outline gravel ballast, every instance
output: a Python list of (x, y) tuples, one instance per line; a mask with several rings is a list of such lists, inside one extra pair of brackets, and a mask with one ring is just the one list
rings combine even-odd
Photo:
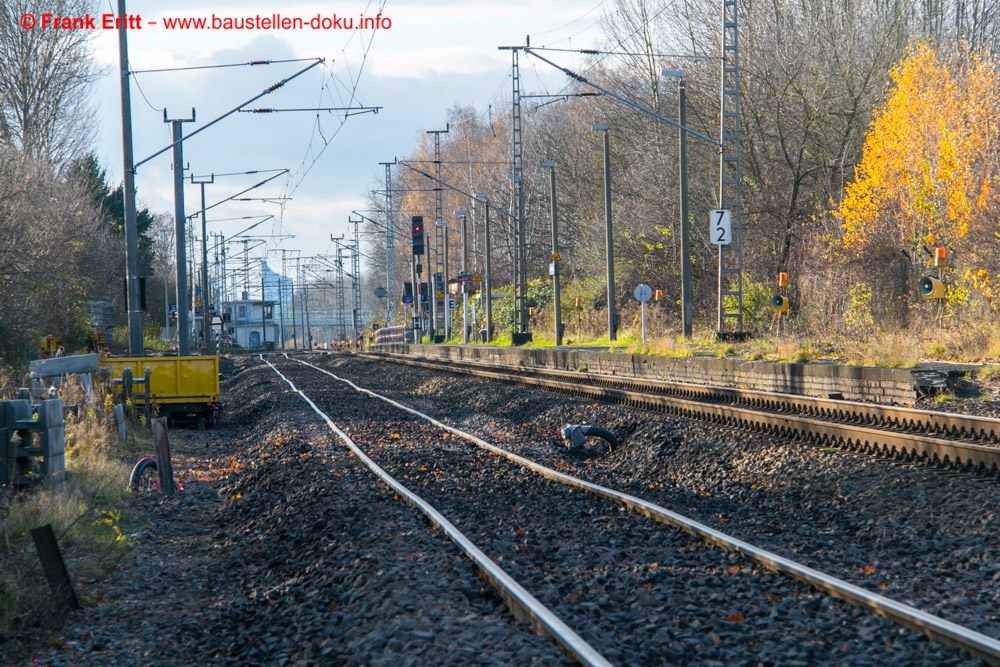
[[(578, 476), (652, 500), (749, 542), (991, 636), (1000, 636), (1000, 550), (994, 511), (1000, 489), (997, 479), (808, 446), (775, 438), (603, 403), (592, 403), (519, 386), (383, 363), (380, 374), (367, 362), (331, 356), (323, 363), (337, 374), (552, 467), (572, 467)], [(611, 429), (624, 444), (617, 453), (585, 462), (561, 447), (555, 431), (567, 423), (591, 424)]]

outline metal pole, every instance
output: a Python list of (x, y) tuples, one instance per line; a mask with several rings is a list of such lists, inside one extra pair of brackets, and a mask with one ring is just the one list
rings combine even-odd
[(609, 342), (616, 341), (616, 336), (614, 323), (615, 313), (615, 296), (613, 240), (611, 199), (610, 163), (609, 142), (609, 130), (604, 128), (603, 133), (604, 161), (605, 187), (606, 246), (607, 266), (607, 291), (608, 313), (608, 336)]
[(642, 300), (641, 305), (641, 320), (642, 342), (644, 349), (646, 345), (646, 302)]
[(394, 163), (378, 163), (385, 166), (385, 172), (386, 190), (385, 194), (386, 268), (386, 288), (389, 293), (386, 299), (386, 307), (385, 316), (387, 325), (394, 325), (396, 321), (396, 303), (394, 296), (398, 287), (396, 281), (395, 260), (394, 223), (391, 172), (391, 167)]
[(243, 291), (244, 313), (243, 325), (244, 333), (244, 341), (245, 349), (250, 349), (250, 340), (249, 336), (250, 332), (249, 325), (250, 321), (251, 303), (249, 299), (249, 273), (248, 240), (243, 239), (244, 249), (244, 272)]
[[(467, 261), (468, 248), (467, 245), (467, 216), (464, 212), (460, 214), (461, 222), (461, 243), (462, 247), (461, 256), (461, 271), (463, 275), (467, 275), (468, 268)], [(463, 301), (463, 343), (468, 345), (468, 328), (469, 324), (468, 301), (468, 295), (465, 289), (466, 282), (461, 284)]]
[(295, 279), (292, 286), (291, 295), (292, 336), (293, 350), (298, 348), (298, 332), (299, 334), (296, 312), (295, 290), (299, 285), (299, 279), (298, 266), (299, 258), (296, 256), (296, 268)]
[(262, 296), (261, 300), (262, 318), (262, 330), (261, 337), (262, 341), (261, 345), (262, 349), (266, 351), (266, 304), (265, 306), (266, 294), (265, 277), (264, 268), (266, 264), (266, 250), (265, 255), (261, 261), (261, 278)]
[(224, 321), (222, 331), (228, 334), (231, 327), (235, 333), (232, 309), (232, 304), (233, 300), (229, 288), (226, 284), (227, 277), (226, 268), (226, 244), (224, 235), (219, 235), (219, 239), (218, 243), (221, 248), (220, 283), (222, 288), (222, 297), (219, 301), (229, 303), (230, 312), (230, 317), (229, 328)]
[(552, 262), (553, 268), (553, 286), (555, 341), (556, 346), (562, 346), (561, 304), (559, 271), (560, 261), (555, 259), (558, 255), (558, 232), (555, 163), (543, 163), (542, 166), (550, 170), (551, 227)]
[(686, 123), (686, 95), (684, 78), (680, 78), (678, 90), (680, 127), (678, 131), (680, 146), (680, 172), (679, 176), (680, 188), (680, 217), (681, 271), (682, 333), (685, 338), (690, 338), (692, 334), (692, 300), (690, 246), (687, 153), (687, 140)]
[(163, 256), (164, 264), (163, 271), (165, 324), (164, 333), (169, 335), (169, 305), (168, 282), (168, 250), (167, 245), (169, 236), (169, 232), (165, 227), (160, 227), (159, 230), (162, 238), (163, 246)]
[(361, 219), (354, 221), (355, 230), (352, 253), (352, 288), (353, 292), (352, 299), (354, 318), (355, 342), (361, 341), (363, 337), (363, 328), (361, 292), (360, 251), (359, 230), (359, 226), (362, 221)]
[(282, 262), (281, 275), (279, 279), (279, 326), (280, 348), (283, 350), (285, 346), (284, 329), (284, 301), (283, 297), (285, 289), (286, 273), (286, 251), (282, 248)]
[(308, 300), (308, 289), (304, 280), (303, 285), (303, 305), (305, 328), (307, 347), (310, 352), (313, 348), (313, 344), (309, 319)]
[(196, 260), (197, 254), (194, 233), (194, 227), (190, 225), (187, 229), (188, 238), (187, 241), (190, 244), (188, 257), (190, 257), (188, 264), (188, 282), (190, 297), (187, 304), (189, 315), (190, 328), (196, 349), (198, 347), (197, 330), (197, 322), (195, 314), (196, 293), (197, 289), (195, 277), (196, 275)]
[[(202, 246), (202, 277), (203, 293), (202, 298), (203, 302), (202, 309), (203, 327), (207, 352), (211, 355), (215, 354), (216, 350), (214, 337), (208, 313), (208, 307), (211, 301), (211, 296), (208, 279), (208, 265), (206, 208), (205, 187), (206, 182), (200, 182), (201, 188)], [(207, 182), (214, 182), (214, 175), (213, 180)]]
[(443, 310), (445, 337), (447, 341), (451, 336), (451, 311), (449, 307), (449, 300), (448, 287), (449, 273), (448, 252), (449, 248), (448, 239), (448, 229), (445, 225), (442, 230), (443, 232), (444, 258), (443, 265), (444, 272), (443, 279)]
[(411, 269), (412, 303), (412, 313), (410, 325), (413, 330), (414, 344), (421, 344), (421, 329), (414, 324), (417, 320), (420, 305), (419, 286), (417, 281), (416, 264), (416, 255), (411, 254)]
[(171, 124), (173, 147), (174, 188), (176, 264), (178, 299), (177, 311), (178, 317), (178, 356), (190, 356), (190, 333), (187, 270), (186, 230), (184, 210), (184, 193), (182, 125), (183, 119), (168, 120)]
[[(124, 221), (126, 245), (126, 276), (128, 303), (129, 352), (131, 356), (144, 356), (142, 320), (139, 295), (138, 258), (138, 238), (135, 203), (135, 174), (132, 133), (129, 72), (126, 23), (123, 19), (118, 30), (120, 87), (123, 149), (123, 181)], [(125, 0), (117, 0), (118, 17), (127, 17)]]
[(487, 198), (485, 205), (485, 266), (484, 287), (483, 292), (485, 296), (486, 322), (486, 342), (491, 342), (493, 330), (492, 321), (492, 315), (491, 272), (491, 252), (490, 229), (490, 204)]

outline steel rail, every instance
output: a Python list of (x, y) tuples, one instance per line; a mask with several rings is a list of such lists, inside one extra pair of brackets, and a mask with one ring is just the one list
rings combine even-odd
[[(706, 419), (750, 430), (761, 430), (781, 436), (861, 451), (904, 455), (957, 465), (981, 466), (987, 470), (1000, 470), (1000, 447), (938, 437), (926, 433), (971, 437), (980, 433), (980, 440), (992, 440), (1000, 433), (1000, 421), (987, 418), (782, 394), (632, 378), (618, 379), (608, 376), (541, 369), (514, 368), (505, 366), (418, 359), (403, 355), (379, 355), (371, 356), (420, 367), (504, 381), (512, 381), (592, 398), (604, 399), (684, 417)], [(607, 384), (625, 385), (636, 389), (621, 389)], [(586, 383), (580, 380), (598, 381), (605, 387)], [(649, 393), (648, 388), (659, 389), (659, 393)]]
[(396, 480), (364, 453), (349, 436), (345, 433), (300, 390), (271, 363), (261, 358), (277, 375), (289, 385), (348, 447), (381, 481), (389, 486), (409, 504), (424, 513), (431, 522), (445, 533), (477, 566), (483, 575), (498, 592), (516, 618), (531, 625), (540, 634), (548, 634), (567, 651), (572, 658), (585, 665), (597, 667), (612, 667), (612, 664), (494, 562), (480, 549), (429, 503)]
[(735, 552), (771, 570), (811, 585), (816, 589), (887, 618), (909, 628), (923, 633), (933, 640), (965, 650), (975, 657), (1000, 666), (1000, 641), (965, 627), (872, 592), (721, 532), (649, 501), (559, 472), (496, 446), (474, 435), (448, 425), (398, 402), (361, 387), (324, 369), (295, 358), (299, 363), (314, 369), (350, 386), (359, 392), (383, 401), (552, 480), (607, 498), (652, 519), (680, 529), (713, 545)]

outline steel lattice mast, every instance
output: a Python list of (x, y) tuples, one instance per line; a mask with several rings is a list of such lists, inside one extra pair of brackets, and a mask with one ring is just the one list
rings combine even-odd
[(359, 226), (363, 219), (353, 220), (349, 219), (350, 223), (354, 224), (354, 236), (351, 249), (352, 255), (351, 261), (352, 271), (352, 298), (353, 324), (355, 332), (355, 341), (361, 340), (363, 333), (363, 320), (362, 316), (360, 262)]
[[(727, 320), (735, 320), (736, 331), (743, 332), (742, 237), (741, 158), (740, 107), (739, 90), (738, 9), (736, 0), (724, 0), (723, 15), (723, 37), (721, 66), (720, 153), (719, 208), (732, 211), (732, 244), (719, 246), (718, 283), (718, 332), (724, 332)], [(727, 299), (735, 300), (735, 311), (731, 305), (727, 308)]]
[(385, 227), (386, 237), (385, 241), (386, 263), (386, 289), (389, 293), (386, 297), (386, 324), (391, 325), (396, 325), (397, 302), (397, 290), (395, 260), (395, 243), (394, 234), (395, 230), (393, 204), (391, 174), (391, 167), (395, 162), (379, 163), (385, 166)]
[(430, 302), (431, 314), (431, 334), (433, 343), (437, 328), (438, 314), (436, 292), (436, 279), (438, 263), (442, 261), (443, 255), (443, 233), (442, 228), (445, 224), (443, 217), (443, 210), (442, 189), (440, 185), (441, 173), (440, 136), (449, 132), (451, 124), (447, 123), (445, 130), (431, 130), (426, 133), (434, 135), (434, 161), (435, 177), (438, 181), (434, 188), (435, 216), (433, 243), (433, 265), (429, 250), (427, 258), (428, 270), (428, 298)]
[(515, 243), (515, 275), (517, 282), (518, 331), (523, 334), (527, 332), (526, 283), (526, 256), (523, 173), (523, 147), (520, 98), (519, 51), (515, 48), (512, 52), (512, 113), (513, 177), (515, 192), (516, 218)]

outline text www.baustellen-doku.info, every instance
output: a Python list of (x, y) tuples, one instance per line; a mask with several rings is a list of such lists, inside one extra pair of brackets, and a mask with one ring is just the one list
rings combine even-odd
[(154, 20), (144, 19), (141, 14), (128, 14), (120, 16), (111, 13), (79, 16), (62, 16), (51, 13), (23, 13), (20, 19), (20, 27), (25, 30), (115, 30), (119, 29), (138, 30), (149, 28), (171, 30), (230, 30), (239, 31), (300, 30), (332, 31), (339, 30), (389, 30), (392, 26), (391, 18), (379, 14), (371, 16), (353, 14), (347, 15), (334, 13), (303, 16), (293, 16), (279, 13), (236, 16), (221, 16), (213, 13), (207, 16), (185, 17), (158, 17)]

